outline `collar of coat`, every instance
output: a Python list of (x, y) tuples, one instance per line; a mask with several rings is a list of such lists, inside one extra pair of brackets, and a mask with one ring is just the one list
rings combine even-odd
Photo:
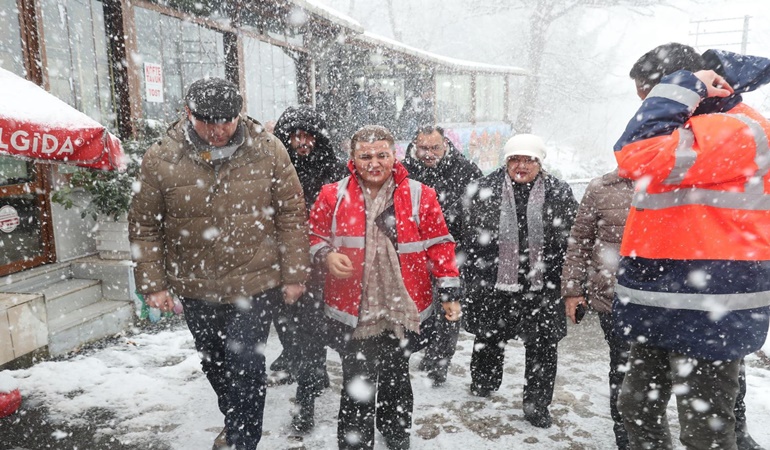
[[(272, 147), (271, 141), (279, 142), (276, 137), (266, 132), (260, 123), (250, 117), (242, 115), (239, 123), (244, 127), (245, 135), (244, 143), (239, 148), (227, 161), (229, 167), (237, 167), (249, 164), (265, 157), (270, 156)], [(176, 165), (182, 158), (187, 157), (196, 162), (212, 167), (210, 163), (204, 161), (193, 146), (185, 137), (186, 117), (170, 125), (167, 131), (167, 137), (174, 141), (176, 145), (165, 146), (167, 151), (161, 152), (160, 158)], [(251, 151), (241, 151), (248, 147)]]

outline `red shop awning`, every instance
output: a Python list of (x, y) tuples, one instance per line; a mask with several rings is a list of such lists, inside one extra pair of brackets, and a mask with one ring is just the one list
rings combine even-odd
[(0, 69), (0, 150), (0, 154), (29, 159), (62, 163), (104, 170), (124, 170), (126, 163), (120, 140), (108, 132), (104, 126), (36, 85), (4, 69)]

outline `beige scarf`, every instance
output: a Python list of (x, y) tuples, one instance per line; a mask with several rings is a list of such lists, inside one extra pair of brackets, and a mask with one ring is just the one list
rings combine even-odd
[(406, 330), (419, 333), (420, 324), (419, 313), (404, 284), (401, 274), (397, 251), (390, 239), (382, 232), (374, 220), (393, 203), (393, 195), (396, 188), (392, 175), (381, 188), (375, 198), (371, 199), (364, 190), (366, 216), (365, 257), (362, 284), (362, 294), (358, 324), (353, 333), (353, 339), (362, 339), (378, 335), (389, 330), (399, 338), (403, 340)]

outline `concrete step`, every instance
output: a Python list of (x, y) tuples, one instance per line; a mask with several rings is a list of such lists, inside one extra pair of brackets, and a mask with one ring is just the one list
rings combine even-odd
[(49, 321), (49, 351), (52, 356), (61, 355), (73, 350), (86, 343), (117, 334), (129, 326), (135, 314), (132, 302), (126, 301), (102, 300), (63, 316)]
[(82, 279), (69, 279), (52, 284), (42, 289), (40, 293), (45, 294), (48, 319), (50, 321), (60, 318), (94, 303), (99, 302), (102, 298), (102, 289), (100, 280)]
[(87, 257), (72, 262), (72, 269), (73, 277), (89, 279), (97, 279), (102, 281), (102, 296), (107, 299), (120, 300), (133, 300), (136, 296), (133, 275), (133, 263), (129, 260), (107, 260), (96, 257)]
[(70, 262), (45, 265), (2, 277), (0, 277), (0, 292), (15, 293), (40, 293), (41, 288), (72, 277), (71, 264)]

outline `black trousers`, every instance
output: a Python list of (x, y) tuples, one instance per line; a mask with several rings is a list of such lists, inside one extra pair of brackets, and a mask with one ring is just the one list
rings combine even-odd
[[(543, 410), (549, 406), (552, 401), (558, 361), (557, 348), (557, 342), (541, 342), (537, 339), (531, 339), (524, 343), (525, 349), (525, 380), (523, 401), (525, 408), (532, 407), (537, 411)], [(479, 389), (491, 391), (497, 391), (501, 385), (503, 374), (505, 340), (501, 338), (500, 333), (495, 333), (489, 336), (477, 335), (474, 344), (471, 362), (472, 389)]]
[(294, 345), (290, 347), (294, 353), (296, 363), (296, 372), (297, 384), (296, 397), (299, 404), (305, 404), (310, 402), (320, 395), (327, 384), (328, 376), (326, 367), (327, 355), (326, 345), (324, 307), (323, 296), (321, 290), (312, 290), (307, 294), (303, 295), (299, 300), (296, 306), (295, 313), (299, 316), (297, 332), (294, 336)]
[(425, 350), (424, 361), (423, 365), (428, 372), (441, 379), (445, 379), (451, 360), (455, 353), (461, 325), (459, 321), (452, 322), (446, 319), (444, 310), (440, 302), (434, 302), (435, 330), (429, 339)]
[(339, 449), (374, 449), (375, 425), (385, 438), (389, 447), (395, 449), (409, 449), (409, 430), (412, 424), (413, 394), (409, 373), (409, 353), (400, 344), (400, 340), (392, 334), (388, 333), (376, 337), (350, 340), (341, 352), (343, 375), (337, 434)]
[(625, 370), (621, 371), (620, 368), (624, 367), (628, 360), (630, 345), (625, 339), (616, 335), (613, 329), (613, 321), (611, 313), (598, 313), (601, 327), (604, 333), (604, 337), (609, 347), (610, 362), (609, 367), (610, 407), (611, 416), (614, 422), (613, 429), (617, 446), (619, 450), (625, 450), (629, 448), (628, 435), (625, 429), (622, 418), (617, 405), (619, 395), (625, 375)]
[(268, 338), (273, 312), (283, 301), (280, 288), (274, 288), (253, 297), (248, 301), (235, 304), (218, 304), (194, 299), (182, 298), (185, 318), (201, 359), (202, 369), (217, 396), (219, 408), (224, 416), (227, 429), (227, 443), (239, 450), (254, 450), (261, 439), (266, 388), (265, 358), (262, 350)]

